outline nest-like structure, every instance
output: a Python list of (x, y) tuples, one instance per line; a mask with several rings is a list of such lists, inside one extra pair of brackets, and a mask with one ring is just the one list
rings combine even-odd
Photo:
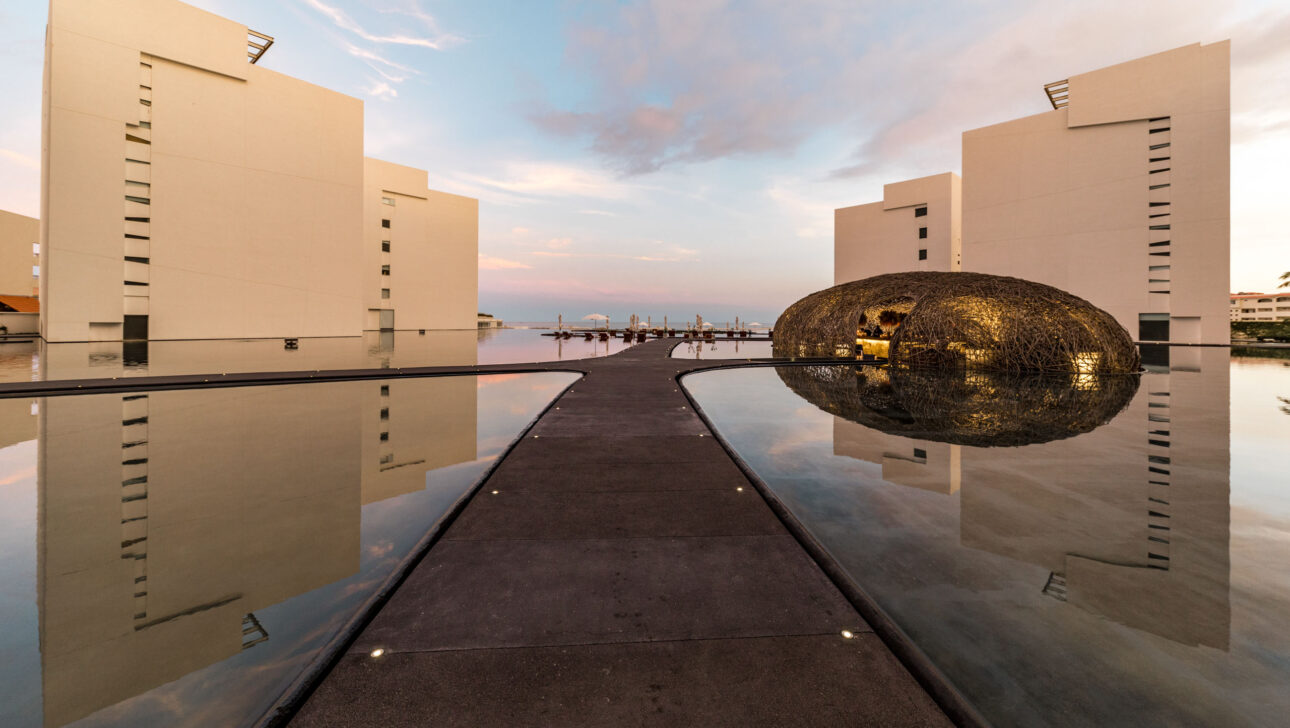
[(1139, 354), (1128, 332), (1108, 313), (1078, 297), (1046, 285), (1015, 278), (976, 273), (914, 272), (881, 275), (840, 285), (811, 294), (788, 307), (774, 327), (774, 352), (776, 357), (852, 357), (859, 354), (857, 340), (870, 335), (888, 342), (888, 362), (894, 367), (983, 369), (1016, 372), (1086, 373), (1128, 373), (1139, 369)]
[(776, 371), (792, 391), (826, 412), (876, 430), (915, 439), (978, 447), (1014, 447), (1058, 440), (1089, 432), (1110, 421), (1132, 400), (1140, 382), (1137, 374), (1100, 375), (1090, 374), (1059, 376), (1044, 374), (1019, 375), (1005, 372), (916, 370), (857, 365), (777, 366)]

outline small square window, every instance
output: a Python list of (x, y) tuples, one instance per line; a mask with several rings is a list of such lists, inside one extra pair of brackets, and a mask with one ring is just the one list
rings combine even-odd
[(33, 251), (33, 255), (40, 255), (40, 243), (32, 243)]
[(381, 244), (382, 250), (384, 252), (390, 252), (391, 248), (391, 241), (387, 240), (383, 240)]
[(394, 198), (388, 197), (382, 197), (382, 204), (393, 206), (396, 204)]
[(385, 442), (389, 440), (389, 432), (380, 432), (379, 435), (379, 439), (381, 442)]
[(927, 207), (917, 207), (914, 211), (915, 217), (922, 217), (927, 215)]
[(927, 455), (926, 450), (918, 448), (914, 448), (914, 457), (918, 459), (926, 459)]
[(389, 408), (382, 408), (380, 411), (380, 420), (389, 420)]
[(381, 465), (393, 463), (394, 459), (393, 453), (388, 453), (381, 456), (380, 461)]
[(918, 235), (919, 239), (926, 239), (928, 236), (926, 227), (920, 227)]
[(927, 260), (928, 254), (927, 249), (919, 249), (918, 254), (918, 260)]
[(381, 291), (381, 299), (390, 299), (390, 289), (384, 287)]
[(386, 276), (390, 276), (390, 265), (381, 265), (381, 275)]
[(390, 392), (390, 388), (389, 385), (382, 385), (380, 388), (380, 396), (389, 396)]
[(391, 228), (391, 220), (387, 219), (382, 219), (382, 228), (388, 229)]

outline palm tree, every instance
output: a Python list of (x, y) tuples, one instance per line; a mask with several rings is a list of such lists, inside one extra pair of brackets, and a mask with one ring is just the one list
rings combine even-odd
[(1286, 288), (1290, 287), (1290, 272), (1286, 272), (1281, 275), (1279, 279), (1283, 282), (1277, 288)]

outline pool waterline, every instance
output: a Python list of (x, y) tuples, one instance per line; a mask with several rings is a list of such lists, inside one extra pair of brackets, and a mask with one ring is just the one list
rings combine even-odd
[(632, 345), (618, 338), (605, 341), (566, 340), (542, 335), (540, 331), (519, 329), (448, 330), (367, 332), (362, 337), (298, 338), (298, 349), (286, 349), (282, 339), (251, 339), (47, 344), (38, 339), (28, 343), (0, 343), (0, 382), (197, 374), (476, 365), (571, 360), (610, 355)]
[(789, 390), (772, 367), (690, 374), (682, 382), (725, 440), (831, 555), (988, 719), (998, 725), (1276, 724), (1290, 705), (1282, 687), (1290, 677), (1290, 644), (1277, 616), (1290, 611), (1290, 497), (1275, 466), (1290, 453), (1290, 416), (1277, 407), (1278, 397), (1290, 397), (1290, 369), (1278, 360), (1229, 357), (1228, 349), (1173, 348), (1171, 365), (1146, 374), (1128, 406), (1106, 424), (1083, 434), (1017, 447), (974, 447), (891, 435), (826, 412)]

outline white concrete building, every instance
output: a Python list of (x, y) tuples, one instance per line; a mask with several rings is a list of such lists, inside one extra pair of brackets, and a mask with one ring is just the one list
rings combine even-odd
[(1226, 345), (1230, 340), (1228, 318), (1221, 315), (1229, 281), (1230, 42), (1195, 44), (1083, 74), (1045, 87), (1054, 110), (963, 133), (963, 270), (1014, 276), (1055, 286), (1086, 299), (1109, 312), (1138, 340)]
[[(41, 334), (48, 342), (360, 336), (365, 328), (381, 328), (383, 315), (400, 328), (473, 328), (477, 305), (477, 200), (426, 191), (426, 172), (363, 160), (363, 102), (255, 65), (272, 39), (238, 24), (173, 0), (52, 0), (46, 44), (42, 182)], [(398, 240), (382, 235), (381, 220), (389, 220)], [(402, 210), (381, 205), (382, 197), (403, 202)], [(396, 247), (383, 252), (382, 240)]]
[(38, 296), (39, 246), (40, 220), (6, 211), (0, 210), (0, 295), (23, 296)]
[(1248, 294), (1230, 294), (1230, 321), (1276, 321), (1290, 319), (1290, 292), (1275, 294), (1252, 293)]
[(365, 313), (364, 330), (423, 329), (476, 329), (478, 289), (478, 200), (427, 189), (427, 171), (368, 158), (364, 162), (363, 298)]
[(945, 173), (884, 185), (883, 201), (835, 209), (834, 285), (886, 273), (913, 271), (957, 271), (961, 269), (961, 180), (957, 174)]

